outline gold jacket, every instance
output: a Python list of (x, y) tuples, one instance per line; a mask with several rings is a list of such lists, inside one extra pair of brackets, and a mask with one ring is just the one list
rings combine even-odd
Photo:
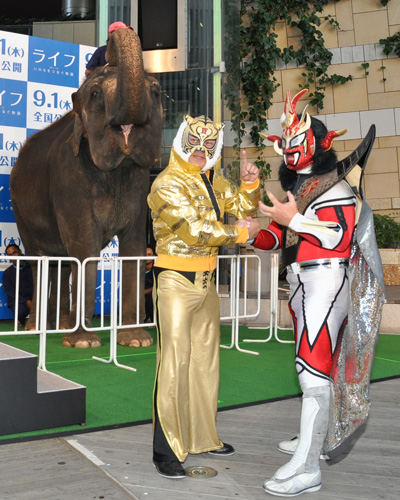
[(240, 188), (223, 176), (218, 167), (214, 170), (213, 189), (220, 212), (219, 221), (206, 185), (201, 176), (200, 167), (184, 161), (172, 148), (169, 166), (155, 178), (148, 199), (148, 203), (152, 213), (154, 235), (157, 243), (156, 252), (158, 256), (155, 265), (159, 267), (183, 271), (200, 271), (213, 270), (216, 266), (219, 246), (245, 242), (248, 238), (248, 229), (224, 224), (223, 217), (225, 213), (232, 214), (238, 219), (255, 215), (260, 197), (260, 184), (258, 179), (250, 184), (242, 182)]

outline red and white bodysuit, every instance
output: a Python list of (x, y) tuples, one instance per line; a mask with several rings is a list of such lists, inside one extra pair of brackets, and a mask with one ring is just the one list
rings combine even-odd
[(355, 224), (356, 197), (348, 184), (342, 180), (318, 196), (318, 192), (324, 189), (324, 181), (328, 182), (332, 174), (328, 174), (318, 177), (303, 171), (298, 174), (298, 180), (293, 191), (300, 211), (292, 219), (288, 228), (283, 228), (274, 222), (269, 225), (268, 229), (260, 231), (253, 245), (257, 248), (268, 250), (282, 248), (282, 260), (287, 269), (287, 280), (290, 285), (289, 307), (292, 318), (296, 344), (296, 367), (302, 389), (329, 384), (329, 376), (332, 366), (332, 358), (336, 345), (339, 332), (346, 320), (348, 305), (348, 282), (346, 269), (350, 255), (350, 246)]
[(282, 248), (282, 261), (287, 270), (287, 279), (290, 285), (289, 309), (292, 317), (296, 346), (296, 368), (303, 393), (299, 435), (293, 439), (279, 443), (278, 449), (294, 455), (289, 462), (278, 469), (271, 479), (264, 482), (264, 490), (272, 495), (290, 497), (319, 490), (321, 486), (320, 455), (328, 428), (331, 384), (330, 376), (339, 336), (346, 323), (348, 314), (349, 289), (348, 268), (356, 217), (357, 197), (346, 181), (338, 179), (337, 157), (332, 148), (333, 140), (347, 131), (328, 131), (322, 121), (311, 117), (304, 109), (301, 117), (295, 113), (298, 100), (308, 91), (304, 88), (292, 100), (288, 91), (281, 122), (283, 137), (267, 136), (274, 144), (274, 150), (284, 158), (279, 171), (279, 179), (284, 190), (288, 192), (288, 203), (280, 203), (272, 196), (273, 208), (260, 203), (260, 212), (273, 219), (267, 230), (261, 230), (253, 244), (257, 248), (268, 250)]

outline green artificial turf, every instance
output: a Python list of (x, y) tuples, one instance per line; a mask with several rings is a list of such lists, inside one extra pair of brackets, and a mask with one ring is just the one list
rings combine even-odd
[[(118, 345), (118, 362), (137, 369), (136, 373), (118, 367), (113, 364), (105, 364), (92, 359), (92, 355), (108, 360), (110, 347), (108, 333), (100, 333), (103, 343), (102, 347), (94, 349), (79, 349), (62, 347), (62, 334), (47, 335), (47, 349), (46, 366), (48, 370), (87, 387), (87, 418), (85, 427), (77, 425), (65, 427), (4, 436), (0, 436), (0, 442), (46, 436), (85, 432), (91, 430), (121, 426), (150, 420), (152, 413), (152, 396), (155, 366), (155, 342), (151, 347), (137, 349)], [(230, 349), (221, 349), (221, 374), (219, 400), (219, 408), (244, 405), (296, 395), (301, 392), (298, 383), (293, 361), (294, 357), (294, 344), (284, 344), (272, 339), (267, 343), (239, 343), (240, 348), (260, 352), (258, 356), (240, 352), (234, 347)], [(376, 380), (400, 376), (400, 335), (381, 335), (378, 343), (371, 379)], [(37, 355), (39, 347), (39, 338), (35, 335), (11, 335), (2, 337), (0, 341)], [(240, 326), (240, 339), (266, 338), (268, 330), (253, 330)], [(222, 326), (221, 331), (223, 345), (230, 345), (231, 335), (231, 326)], [(291, 339), (292, 332), (282, 331), (278, 333), (281, 339)], [(155, 341), (155, 329), (149, 330)], [(4, 323), (1, 329), (5, 330)]]

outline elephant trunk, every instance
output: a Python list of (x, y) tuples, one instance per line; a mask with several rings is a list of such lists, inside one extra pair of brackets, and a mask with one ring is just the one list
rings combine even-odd
[(107, 109), (107, 116), (108, 120), (111, 125), (140, 125), (146, 122), (147, 116), (146, 91), (145, 74), (143, 64), (141, 46), (140, 40), (137, 34), (131, 29), (118, 29), (112, 33), (108, 44), (106, 56), (109, 66), (117, 66), (117, 83), (114, 95)]

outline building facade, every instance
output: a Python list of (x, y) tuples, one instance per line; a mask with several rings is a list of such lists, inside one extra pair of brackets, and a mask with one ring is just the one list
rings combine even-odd
[[(318, 116), (330, 130), (347, 128), (349, 132), (334, 143), (340, 159), (352, 152), (365, 135), (372, 122), (377, 126), (377, 136), (363, 180), (364, 195), (374, 211), (391, 216), (400, 222), (400, 78), (400, 59), (394, 54), (386, 56), (378, 40), (392, 35), (400, 30), (400, 2), (392, 0), (385, 6), (378, 0), (342, 0), (328, 4), (321, 17), (329, 15), (336, 19), (340, 27), (337, 31), (325, 20), (320, 27), (327, 47), (333, 54), (330, 71), (344, 75), (352, 75), (353, 79), (345, 84), (327, 87), (323, 111)], [(147, 33), (157, 18), (165, 30), (176, 30), (176, 48), (156, 48), (157, 36), (148, 42), (150, 49), (144, 51), (145, 64), (160, 80), (165, 95), (165, 120), (161, 168), (165, 165), (174, 135), (185, 114), (204, 114), (226, 123), (225, 134), (224, 165), (229, 165), (235, 157), (233, 146), (234, 136), (230, 130), (230, 113), (224, 106), (224, 42), (223, 29), (225, 8), (237, 7), (237, 32), (239, 38), (239, 0), (162, 0), (97, 0), (97, 21), (81, 21), (73, 23), (37, 23), (34, 27), (34, 36), (42, 36), (91, 45), (105, 43), (108, 23), (119, 19), (133, 26), (140, 34)], [(281, 134), (279, 119), (283, 110), (284, 98), (288, 89), (294, 94), (298, 89), (303, 69), (291, 63), (277, 68), (275, 75), (280, 85), (274, 94), (272, 107), (268, 111), (268, 133)], [(283, 196), (277, 174), (280, 161), (271, 146), (264, 149), (264, 158), (271, 166), (271, 178), (268, 182), (268, 189), (278, 196)], [(276, 29), (280, 49), (300, 42), (300, 33), (280, 22)], [(168, 11), (176, 10), (176, 23), (165, 21), (165, 15), (156, 5), (167, 6)], [(247, 147), (249, 158), (257, 156), (249, 137), (245, 136), (242, 146)], [(316, 115), (317, 111), (310, 108), (310, 113)]]

